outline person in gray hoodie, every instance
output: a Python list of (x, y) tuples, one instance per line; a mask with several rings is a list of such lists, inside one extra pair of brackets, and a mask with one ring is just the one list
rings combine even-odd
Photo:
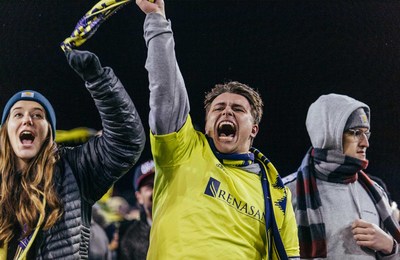
[(300, 254), (302, 259), (358, 259), (362, 260), (375, 259), (399, 259), (398, 243), (400, 239), (399, 226), (392, 216), (392, 211), (386, 194), (382, 188), (368, 177), (364, 171), (367, 167), (366, 151), (369, 146), (370, 128), (370, 110), (369, 106), (348, 96), (335, 94), (321, 95), (309, 108), (306, 120), (306, 126), (312, 144), (297, 171), (283, 178), (284, 184), (289, 187), (293, 195), (293, 205), (297, 221), (300, 247)]

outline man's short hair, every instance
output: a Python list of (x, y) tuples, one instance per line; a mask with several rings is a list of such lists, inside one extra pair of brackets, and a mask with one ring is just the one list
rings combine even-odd
[(206, 115), (208, 112), (211, 104), (216, 97), (224, 93), (231, 93), (241, 95), (245, 97), (249, 101), (251, 108), (251, 113), (253, 117), (256, 124), (260, 123), (263, 113), (263, 103), (262, 99), (260, 95), (257, 91), (245, 84), (235, 81), (231, 81), (223, 84), (216, 84), (214, 88), (212, 88), (210, 92), (206, 93), (204, 103), (204, 107), (206, 111)]

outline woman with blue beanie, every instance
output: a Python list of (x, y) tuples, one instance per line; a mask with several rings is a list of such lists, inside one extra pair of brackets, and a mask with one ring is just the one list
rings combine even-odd
[(145, 134), (140, 118), (132, 101), (111, 68), (103, 67), (95, 54), (85, 51), (70, 50), (65, 53), (69, 64), (85, 82), (99, 112), (102, 122), (103, 132), (101, 136), (96, 136), (83, 145), (75, 147), (58, 147), (55, 142), (56, 116), (50, 103), (41, 93), (31, 90), (21, 91), (12, 96), (6, 104), (2, 114), (0, 136), (0, 259), (87, 259), (90, 233), (91, 207), (114, 183), (134, 165), (139, 158), (145, 143)]

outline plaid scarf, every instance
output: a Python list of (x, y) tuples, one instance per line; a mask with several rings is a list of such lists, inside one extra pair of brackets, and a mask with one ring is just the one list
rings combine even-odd
[(386, 208), (382, 197), (376, 189), (373, 182), (362, 170), (366, 168), (368, 162), (347, 156), (338, 151), (319, 149), (315, 148), (308, 151), (297, 173), (297, 193), (298, 209), (297, 217), (301, 258), (327, 258), (327, 250), (325, 225), (321, 211), (322, 204), (316, 183), (316, 178), (326, 181), (344, 184), (354, 182), (358, 180), (370, 196), (376, 207), (378, 214), (383, 222), (384, 226), (395, 239), (400, 243), (400, 232), (390, 214)]
[(399, 244), (400, 242), (400, 233), (399, 228), (395, 221), (393, 219), (391, 215), (387, 210), (385, 206), (385, 204), (382, 197), (376, 189), (374, 185), (374, 181), (373, 181), (369, 178), (367, 174), (360, 170), (359, 175), (359, 180), (369, 195), (372, 199), (376, 207), (384, 226), (392, 236)]

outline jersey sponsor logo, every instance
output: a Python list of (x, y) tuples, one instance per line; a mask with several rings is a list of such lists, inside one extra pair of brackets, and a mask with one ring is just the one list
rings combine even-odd
[(261, 210), (257, 208), (257, 207), (239, 199), (230, 193), (223, 189), (220, 190), (221, 182), (211, 177), (210, 177), (209, 181), (206, 187), (204, 194), (219, 200), (223, 202), (237, 211), (250, 217), (262, 222), (265, 222), (265, 213)]

